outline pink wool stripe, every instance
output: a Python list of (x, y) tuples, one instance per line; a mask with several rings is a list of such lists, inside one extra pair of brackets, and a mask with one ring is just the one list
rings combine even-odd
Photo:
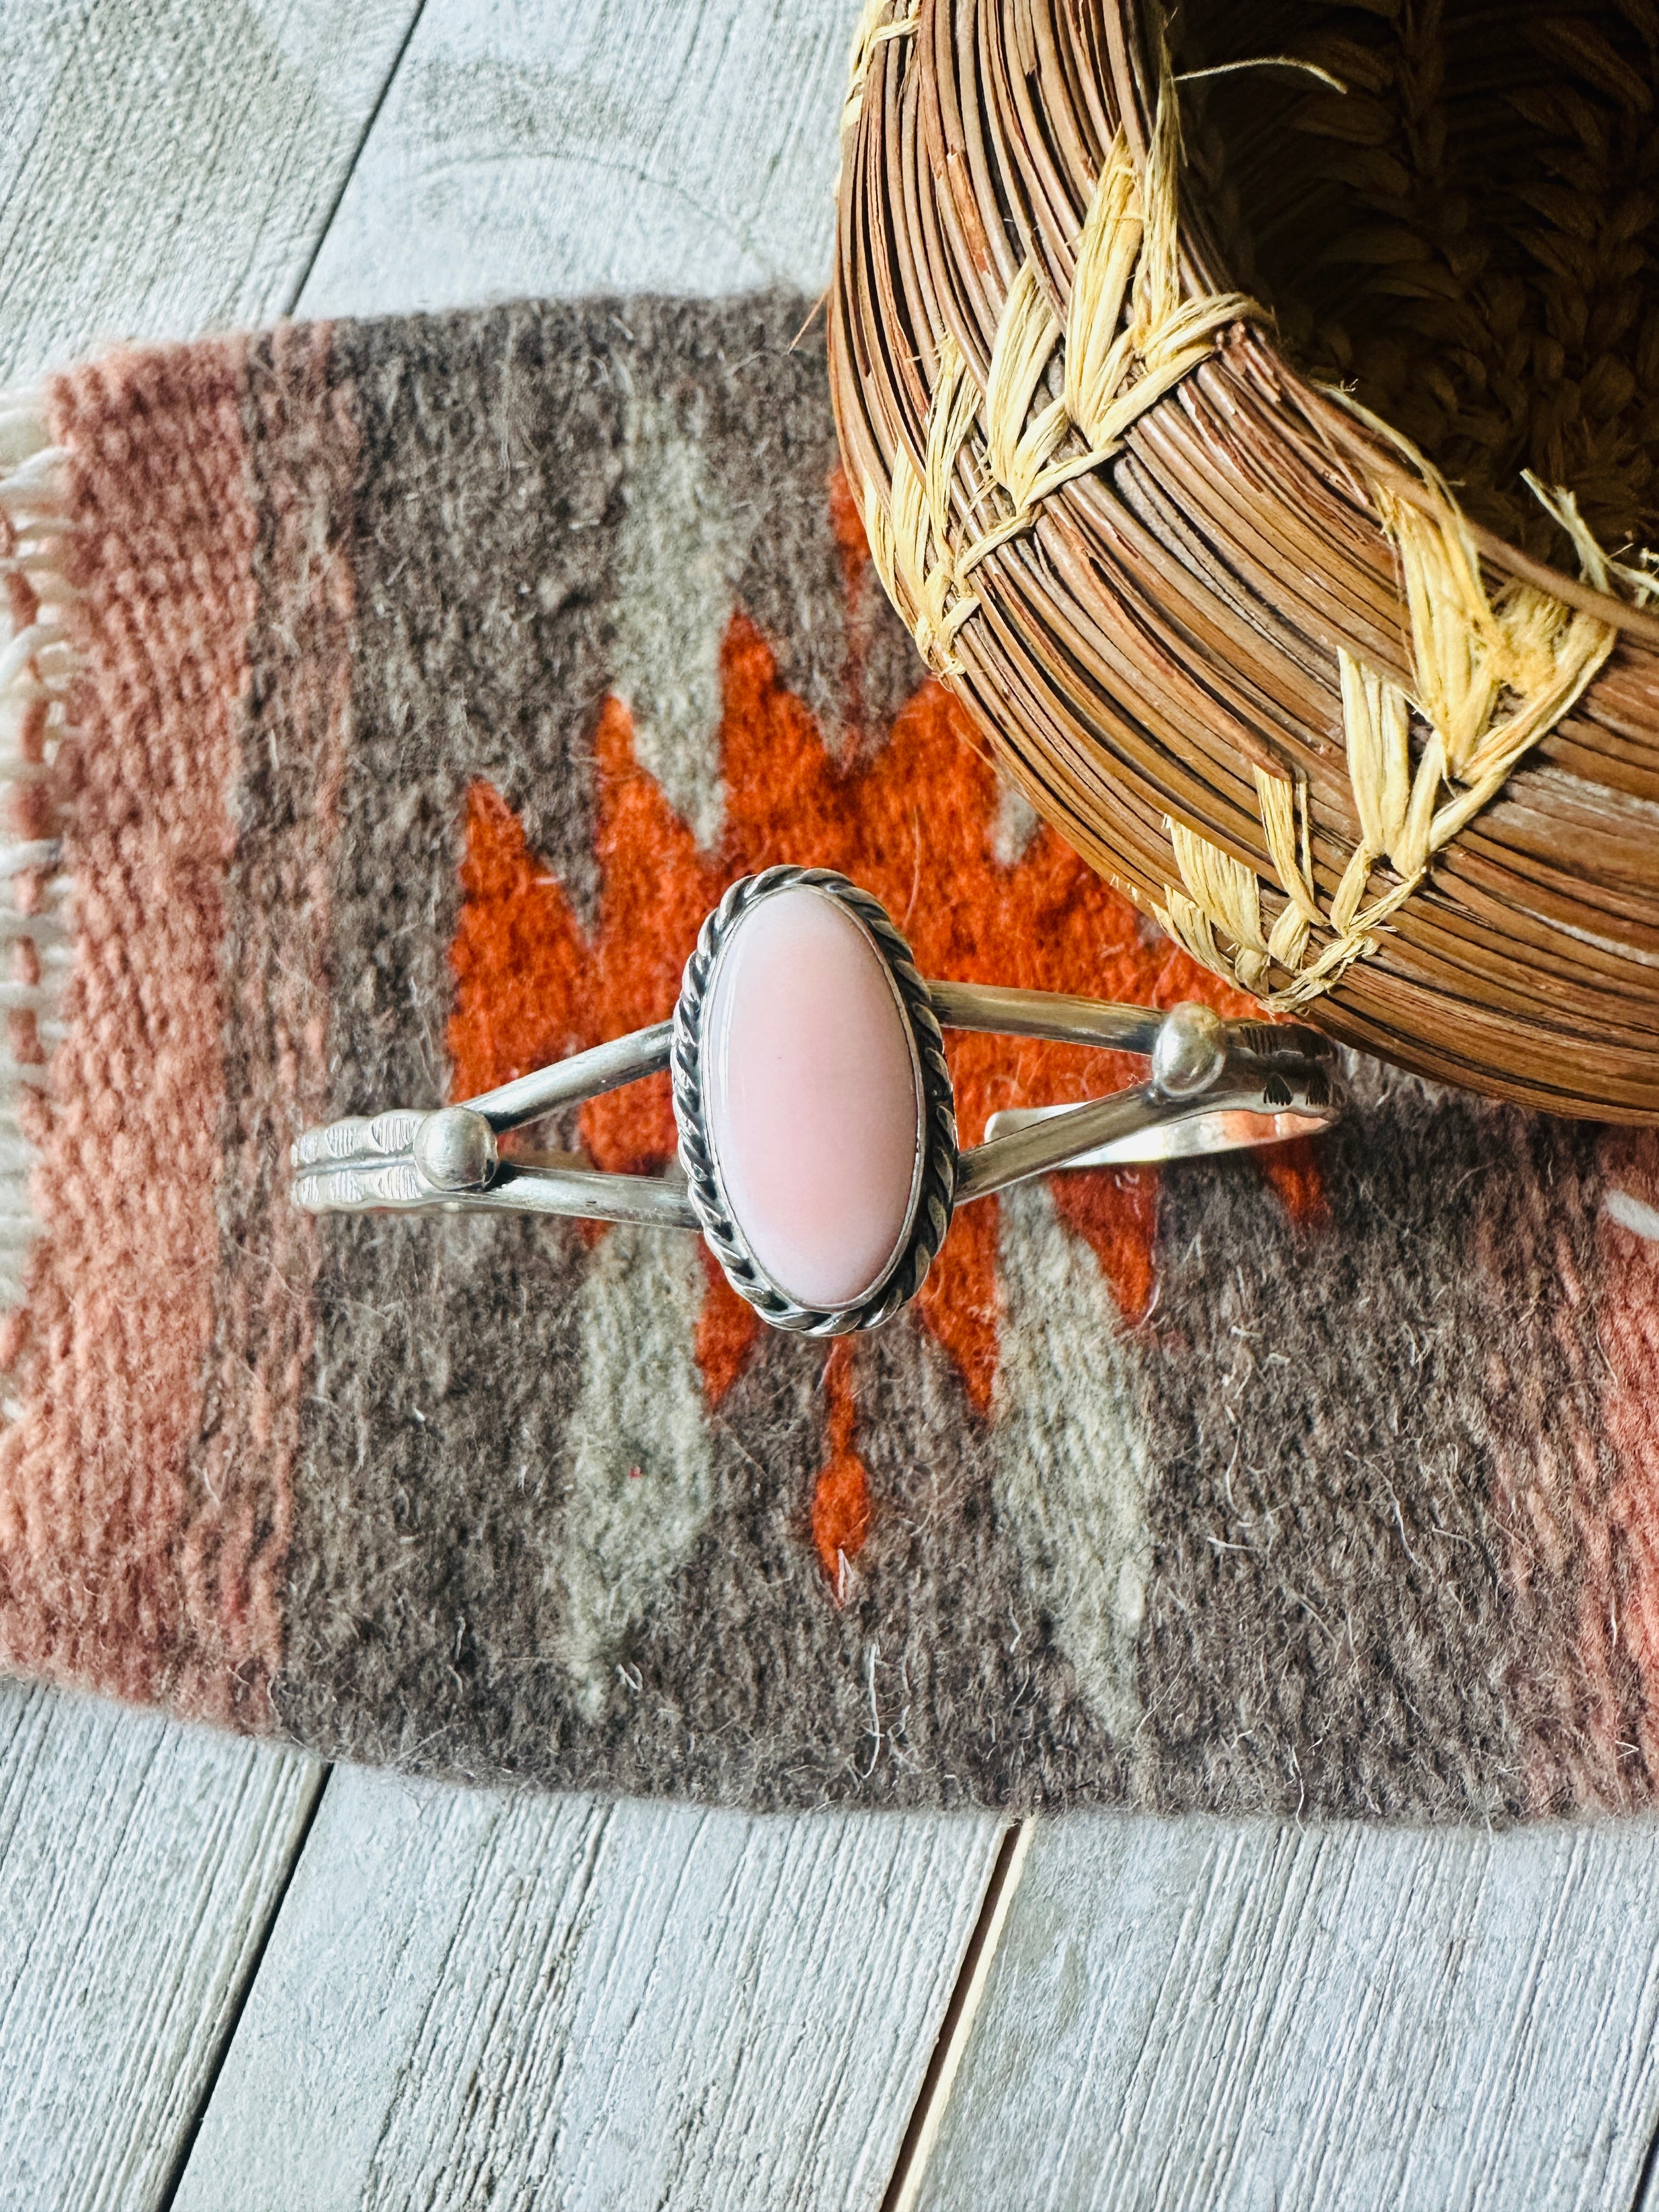
[(1515, 1644), (1507, 1686), (1520, 1730), (1528, 1809), (1539, 1814), (1578, 1808), (1618, 1809), (1648, 1800), (1651, 1767), (1630, 1753), (1633, 1708), (1641, 1692), (1622, 1618), (1630, 1565), (1601, 1395), (1604, 1358), (1597, 1334), (1620, 1291), (1604, 1274), (1598, 1247), (1599, 1179), (1540, 1124), (1514, 1146), (1510, 1175), (1489, 1179), (1479, 1199), (1474, 1254), (1498, 1321), (1482, 1352), (1484, 1397), (1492, 1419), (1492, 1509), (1503, 1540), (1504, 1579), (1512, 1595)]
[[(280, 1623), (271, 1605), (252, 1593), (227, 1604), (224, 1552), (247, 1504), (192, 1482), (218, 1272), (226, 875), (235, 846), (229, 807), (248, 682), (256, 533), (243, 424), (245, 340), (119, 353), (56, 380), (51, 393), (52, 435), (70, 455), (75, 644), (82, 667), (59, 770), (64, 861), (73, 879), (75, 957), (33, 1199), (41, 1224), (15, 1369), (21, 1401), (0, 1441), (0, 1658), (8, 1665), (193, 1713), (225, 1712), (235, 1669), (270, 1670), (279, 1659)], [(210, 1577), (194, 1571), (204, 1516), (222, 1528)], [(270, 1464), (247, 1454), (226, 1485), (268, 1486)]]
[(1601, 1399), (1606, 1431), (1615, 1463), (1607, 1516), (1620, 1558), (1614, 1632), (1636, 1664), (1639, 1680), (1639, 1703), (1632, 1726), (1648, 1773), (1659, 1773), (1659, 1241), (1646, 1230), (1659, 1227), (1659, 1132), (1618, 1129), (1607, 1132), (1599, 1150), (1607, 1190), (1596, 1224), (1604, 1286), (1599, 1316), (1603, 1364)]

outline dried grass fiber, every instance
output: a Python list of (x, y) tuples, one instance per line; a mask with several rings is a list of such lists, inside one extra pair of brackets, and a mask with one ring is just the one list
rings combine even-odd
[(1031, 799), (1085, 855), (1200, 957), (1265, 1000), (1418, 1071), (1565, 1113), (1659, 1120), (1659, 628), (1645, 544), (1659, 533), (1659, 289), (1653, 281), (1659, 10), (1645, 0), (1594, 7), (1210, 5), (1183, 11), (1178, 49), (1127, 0), (872, 0), (847, 112), (831, 329), (832, 384), (844, 449), (882, 576), (926, 655)]

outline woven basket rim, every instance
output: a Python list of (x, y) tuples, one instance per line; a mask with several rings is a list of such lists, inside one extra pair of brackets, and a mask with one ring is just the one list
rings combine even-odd
[(1271, 317), (1232, 289), (1201, 213), (1178, 206), (1180, 152), (1166, 61), (1130, 0), (871, 0), (848, 112), (830, 324), (832, 393), (846, 461), (884, 582), (927, 659), (1041, 812), (1199, 960), (1264, 1000), (1419, 1072), (1565, 1111), (1659, 1119), (1659, 881), (1650, 825), (1659, 799), (1659, 615), (1616, 595), (1626, 573), (1593, 540), (1569, 493), (1534, 486), (1581, 552), (1582, 581), (1466, 516), (1454, 490), (1407, 441), (1296, 368)]

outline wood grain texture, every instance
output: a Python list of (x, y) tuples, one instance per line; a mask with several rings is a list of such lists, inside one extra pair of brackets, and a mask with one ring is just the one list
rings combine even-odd
[(176, 2198), (177, 2212), (543, 2204), (590, 2208), (878, 2206), (927, 2061), (1002, 1834), (997, 1820), (832, 1814), (773, 1820), (682, 1808), (463, 1792), (337, 1768)]
[(321, 1784), (317, 1762), (240, 1743), (92, 1700), (0, 1683), (0, 2198), (10, 2212), (150, 2207), (162, 2202)]
[(179, 337), (270, 319), (290, 307), (418, 3), (412, 0), (15, 0), (1, 9), (0, 265), (6, 313), (0, 324), (0, 382), (110, 341), (136, 336)]
[(830, 276), (839, 114), (859, 0), (599, 0), (580, 10), (554, 0), (429, 0), (301, 301), (307, 313), (357, 313), (465, 304), (516, 295), (658, 289), (716, 294), (779, 281), (818, 289)]
[(1102, 1814), (1039, 1827), (920, 2194), (922, 2207), (1018, 2202), (1032, 2212), (1178, 2206), (1508, 2208), (1625, 2207), (1632, 2203), (1659, 2108), (1659, 1831), (1648, 1820), (1503, 1834), (1158, 1822)]

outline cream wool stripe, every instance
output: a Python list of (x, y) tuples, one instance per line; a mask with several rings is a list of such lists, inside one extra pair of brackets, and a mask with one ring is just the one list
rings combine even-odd
[(65, 453), (50, 442), (43, 392), (23, 389), (0, 395), (0, 574), (4, 577), (5, 606), (0, 616), (0, 1007), (7, 1019), (0, 1054), (0, 1311), (15, 1307), (25, 1295), (29, 1254), (41, 1230), (28, 1194), (35, 1151), (31, 1137), (45, 1112), (51, 1053), (64, 1034), (59, 1010), (74, 956), (70, 924), (70, 888), (56, 836), (17, 835), (31, 810), (31, 795), (52, 777), (59, 746), (69, 734), (68, 699), (76, 668), (66, 621), (73, 594), (63, 561), (69, 529), (64, 506)]
[(1016, 1539), (1024, 1595), (1051, 1621), (1054, 1638), (1073, 1667), (1080, 1696), (1121, 1747), (1129, 1747), (1143, 1716), (1136, 1656), (1154, 1559), (1146, 1500), (1151, 1476), (1151, 1443), (1141, 1411), (1146, 1344), (1124, 1322), (1095, 1253), (1061, 1221), (1049, 1186), (1039, 1178), (1002, 1194), (998, 1231), (1001, 1347), (991, 1424), (997, 1509)]
[(562, 1586), (565, 1615), (564, 1660), (578, 1711), (598, 1718), (616, 1684), (636, 1689), (622, 1656), (630, 1632), (668, 1595), (671, 1581), (691, 1555), (714, 1509), (712, 1426), (694, 1346), (708, 1279), (695, 1245), (635, 1229), (608, 1231), (576, 1296), (581, 1382), (568, 1437), (569, 1457), (562, 1472), (563, 1516), (549, 1553), (547, 1572)]
[(739, 513), (726, 497), (709, 465), (706, 441), (681, 429), (672, 399), (622, 385), (629, 489), (617, 539), (618, 598), (613, 684), (631, 714), (635, 753), (705, 852), (717, 844), (724, 818), (726, 793), (716, 736), (721, 714), (720, 655), (754, 529), (754, 509)]

